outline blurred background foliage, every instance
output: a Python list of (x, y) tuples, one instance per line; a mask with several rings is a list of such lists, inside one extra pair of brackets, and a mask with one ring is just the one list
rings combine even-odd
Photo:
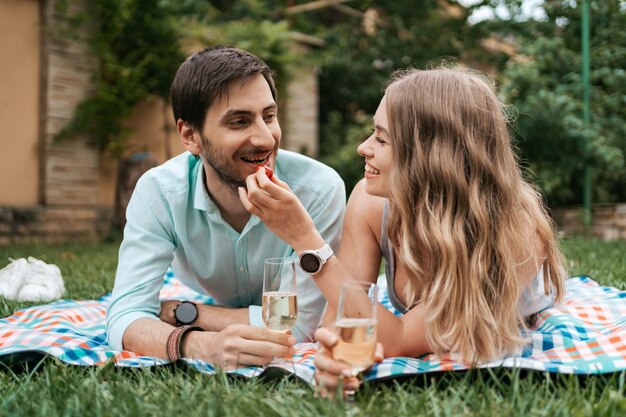
[[(444, 62), (457, 63), (486, 71), (498, 84), (503, 101), (518, 108), (513, 134), (530, 179), (540, 184), (552, 206), (580, 203), (582, 197), (583, 141), (580, 26), (580, 0), (543, 0), (543, 16), (531, 18), (523, 13), (523, 0), (466, 0), (463, 7), (455, 0), (334, 1), (272, 0), (93, 0), (94, 15), (82, 20), (100, 24), (93, 46), (102, 63), (94, 96), (81, 104), (73, 122), (63, 134), (87, 131), (94, 142), (118, 156), (123, 149), (125, 136), (122, 122), (139, 100), (151, 96), (167, 97), (174, 72), (191, 49), (218, 44), (231, 44), (258, 54), (276, 71), (279, 84), (287, 84), (293, 66), (305, 59), (319, 68), (320, 96), (320, 160), (334, 167), (343, 177), (349, 192), (362, 175), (363, 164), (356, 152), (356, 145), (367, 137), (373, 115), (389, 75), (396, 69), (410, 67), (423, 68)], [(594, 202), (626, 201), (626, 30), (626, 0), (591, 0), (591, 91), (592, 107), (590, 135)], [(297, 46), (293, 32), (312, 36), (324, 42), (324, 46), (303, 53)], [(474, 10), (495, 9), (494, 18), (478, 22), (471, 21)], [(68, 13), (68, 19), (81, 19)]]

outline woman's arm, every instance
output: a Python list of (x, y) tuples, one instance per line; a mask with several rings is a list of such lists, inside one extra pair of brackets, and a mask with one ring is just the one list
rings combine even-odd
[[(348, 201), (339, 250), (336, 255), (346, 270), (347, 274), (359, 281), (376, 283), (381, 263), (380, 238), (384, 202), (383, 198), (367, 195), (364, 191), (364, 182), (362, 181), (357, 184)], [(322, 325), (328, 327), (334, 322), (336, 315), (336, 309), (329, 305), (322, 320)]]
[[(321, 271), (312, 277), (326, 298), (330, 309), (336, 311), (338, 305), (340, 288), (343, 283), (365, 280), (372, 282), (376, 279), (381, 258), (378, 243), (379, 234), (372, 225), (380, 224), (382, 216), (382, 199), (368, 195), (361, 183), (351, 194), (345, 224), (347, 242), (341, 244), (340, 258), (331, 257)], [(240, 197), (244, 205), (252, 214), (256, 215), (278, 236), (292, 246), (297, 253), (321, 248), (325, 243), (318, 231), (314, 227), (310, 217), (287, 185), (275, 176), (270, 180), (262, 169), (247, 178), (247, 191), (240, 187)], [(426, 341), (425, 330), (426, 312), (418, 305), (402, 317), (396, 317), (384, 307), (378, 303), (377, 318), (378, 339), (383, 344), (385, 356), (418, 356), (431, 351)]]

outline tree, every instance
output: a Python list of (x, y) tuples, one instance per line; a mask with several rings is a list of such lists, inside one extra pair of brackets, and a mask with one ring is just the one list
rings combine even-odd
[[(173, 75), (183, 59), (179, 44), (181, 37), (177, 27), (173, 5), (168, 1), (144, 0), (95, 0), (90, 4), (93, 16), (67, 13), (68, 21), (78, 25), (94, 22), (98, 25), (91, 44), (93, 52), (100, 60), (100, 67), (94, 79), (95, 89), (93, 95), (80, 103), (70, 124), (60, 132), (57, 139), (84, 132), (93, 143), (117, 157), (123, 153), (129, 131), (123, 124), (138, 102), (152, 96), (161, 97), (167, 102)], [(67, 1), (59, 1), (56, 7), (67, 12)]]
[(481, 27), (467, 26), (467, 11), (452, 1), (431, 0), (419, 2), (419, 7), (412, 1), (396, 1), (386, 2), (369, 0), (358, 2), (349, 2), (349, 9), (343, 4), (339, 9), (331, 7), (290, 16), (291, 26), (297, 30), (314, 35), (326, 41), (326, 45), (320, 53), (321, 70), (320, 75), (320, 159), (335, 168), (343, 178), (349, 193), (363, 174), (363, 163), (356, 152), (357, 145), (369, 135), (373, 123), (371, 119), (381, 98), (386, 82), (395, 70), (410, 67), (422, 68), (445, 61), (457, 62), (461, 56), (477, 56), (480, 49), (478, 41), (484, 34)]
[(217, 44), (226, 44), (240, 47), (258, 55), (280, 74), (278, 79), (285, 85), (292, 64), (302, 58), (294, 50), (286, 21), (260, 21), (269, 12), (267, 2), (249, 0), (231, 3), (201, 0), (94, 0), (90, 5), (94, 16), (69, 12), (68, 0), (58, 0), (56, 7), (61, 14), (65, 14), (69, 26), (96, 22), (98, 27), (91, 44), (93, 52), (100, 60), (100, 68), (94, 79), (95, 93), (79, 104), (71, 123), (57, 135), (57, 140), (78, 133), (85, 133), (92, 143), (107, 151), (114, 157), (119, 157), (127, 151), (126, 140), (130, 133), (124, 123), (139, 102), (150, 97), (161, 97), (168, 104), (171, 84), (175, 73), (189, 51)]
[[(529, 20), (523, 21), (489, 22), (490, 29), (504, 34), (515, 36), (524, 57), (510, 62), (503, 74), (504, 100), (515, 105), (518, 111), (516, 134), (523, 161), (537, 176), (552, 205), (581, 203), (584, 159), (584, 135), (581, 70), (580, 1), (548, 0), (544, 3), (546, 18), (540, 21)], [(591, 1), (591, 94), (592, 106), (590, 136), (594, 202), (626, 201), (626, 167), (624, 161), (626, 153), (626, 42), (626, 9), (620, 0)], [(500, 2), (515, 7), (519, 1)]]

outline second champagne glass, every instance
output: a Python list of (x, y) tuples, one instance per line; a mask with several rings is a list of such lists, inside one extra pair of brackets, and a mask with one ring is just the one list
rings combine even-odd
[[(342, 285), (335, 324), (335, 328), (338, 335), (338, 342), (333, 348), (332, 353), (334, 358), (350, 366), (354, 376), (367, 369), (373, 364), (377, 341), (376, 320), (377, 288), (376, 284), (370, 283), (353, 282)], [(347, 392), (348, 400), (353, 400), (354, 392)]]

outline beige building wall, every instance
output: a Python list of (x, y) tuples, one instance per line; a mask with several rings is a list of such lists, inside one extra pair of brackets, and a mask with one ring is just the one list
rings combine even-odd
[(40, 42), (39, 35), (40, 13), (38, 0), (0, 0), (0, 71), (0, 125), (2, 129), (0, 135), (0, 205), (10, 205), (23, 206), (38, 204), (39, 170), (39, 112), (40, 64)]
[[(149, 152), (154, 159), (160, 164), (181, 153), (185, 150), (180, 141), (176, 132), (176, 127), (173, 121), (171, 106), (165, 105), (162, 99), (156, 98), (142, 102), (138, 105), (126, 124), (132, 131), (128, 141), (128, 151), (124, 154), (128, 156), (140, 152)], [(117, 178), (117, 162), (106, 155), (101, 155), (99, 179), (99, 204), (103, 206), (112, 207), (115, 200), (115, 189)]]
[(312, 157), (317, 157), (319, 153), (318, 134), (318, 114), (319, 110), (318, 79), (317, 69), (309, 66), (301, 66), (295, 71), (292, 82), (288, 83), (286, 103), (283, 103), (285, 119), (283, 125), (283, 148), (305, 154)]

